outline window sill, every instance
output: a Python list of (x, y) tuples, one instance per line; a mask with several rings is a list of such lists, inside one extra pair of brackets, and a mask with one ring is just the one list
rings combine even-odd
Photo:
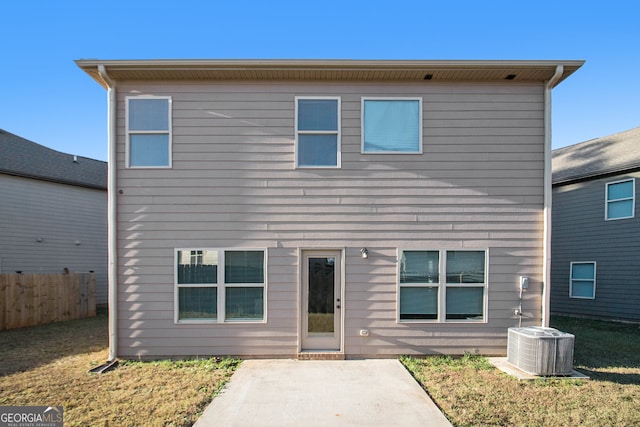
[(470, 319), (464, 319), (454, 320), (450, 319), (442, 321), (438, 320), (397, 320), (396, 323), (399, 324), (409, 325), (414, 324), (437, 324), (441, 325), (452, 324), (484, 324), (489, 323), (484, 319), (476, 319), (478, 320)]
[(218, 325), (241, 324), (267, 324), (266, 320), (240, 319), (229, 320), (221, 321), (214, 319), (213, 320), (209, 319), (198, 320), (196, 319), (187, 319), (183, 320), (179, 320), (173, 324), (180, 325)]
[(466, 324), (484, 324), (488, 322), (484, 319), (449, 319), (444, 321), (444, 323), (453, 324), (461, 324), (459, 323)]
[(367, 152), (361, 151), (360, 155), (386, 155), (384, 154), (393, 155), (421, 155), (424, 153), (421, 151), (404, 152), (402, 151), (385, 151)]
[(428, 320), (429, 319), (419, 320), (404, 319), (400, 320), (401, 319), (397, 320), (398, 325), (399, 324), (435, 324), (444, 323), (442, 322), (441, 322), (436, 319)]
[(179, 325), (190, 324), (215, 324), (220, 323), (215, 319), (201, 319), (203, 320), (195, 319), (181, 319), (183, 320), (179, 320), (173, 323)]

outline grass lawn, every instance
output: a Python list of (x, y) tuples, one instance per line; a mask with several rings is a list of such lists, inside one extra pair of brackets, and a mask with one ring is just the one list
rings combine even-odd
[(0, 406), (16, 405), (25, 406), (63, 406), (65, 426), (191, 426), (218, 391), (228, 380), (240, 361), (231, 359), (207, 359), (183, 361), (162, 361), (154, 362), (122, 361), (116, 370), (103, 374), (89, 374), (88, 370), (107, 361), (107, 319), (104, 313), (97, 317), (0, 332)]
[[(0, 405), (37, 405), (64, 406), (65, 426), (191, 426), (240, 363), (233, 359), (211, 359), (149, 362), (125, 361), (114, 371), (100, 375), (86, 372), (107, 360), (107, 321), (105, 313), (92, 318), (0, 332)], [(403, 357), (402, 361), (455, 426), (640, 426), (640, 325), (557, 317), (552, 319), (552, 326), (575, 335), (575, 367), (590, 376), (592, 380), (542, 379), (520, 382), (496, 369), (481, 356), (415, 358)]]
[(478, 356), (467, 356), (456, 359), (448, 357), (431, 357), (423, 359), (405, 357), (401, 360), (455, 426), (636, 426), (640, 425), (640, 325), (560, 317), (553, 317), (552, 326), (558, 329), (575, 335), (574, 367), (589, 376), (592, 380), (552, 379), (538, 379), (531, 381), (519, 381), (494, 368), (485, 358)]

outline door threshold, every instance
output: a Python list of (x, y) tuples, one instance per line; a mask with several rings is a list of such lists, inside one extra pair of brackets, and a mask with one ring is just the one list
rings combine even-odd
[(297, 359), (300, 360), (345, 360), (345, 355), (343, 352), (335, 351), (302, 351), (297, 354)]

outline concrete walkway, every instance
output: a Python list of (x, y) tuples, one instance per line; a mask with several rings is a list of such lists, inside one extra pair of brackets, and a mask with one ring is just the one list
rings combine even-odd
[(223, 390), (207, 408), (195, 425), (199, 427), (218, 426), (380, 426), (424, 426), (437, 427), (452, 426), (399, 361), (387, 359), (370, 359), (366, 360), (325, 361), (274, 360), (245, 360)]

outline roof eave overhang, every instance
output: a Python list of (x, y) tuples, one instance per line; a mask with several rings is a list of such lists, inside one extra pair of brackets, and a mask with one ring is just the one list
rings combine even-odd
[(559, 64), (563, 66), (564, 70), (556, 85), (566, 78), (583, 65), (585, 61), (575, 60), (564, 61), (550, 60), (347, 60), (179, 60), (175, 59), (163, 60), (107, 60), (85, 59), (76, 61), (77, 65), (106, 89), (107, 85), (97, 68), (103, 66), (110, 78), (116, 81), (164, 81), (187, 80), (309, 80), (360, 81), (492, 81), (509, 79), (507, 81), (547, 81), (552, 78)]
[(637, 172), (640, 171), (640, 165), (635, 164), (635, 165), (624, 166), (617, 168), (613, 168), (605, 170), (567, 177), (553, 180), (553, 186), (555, 187), (577, 183), (586, 181), (590, 181), (620, 175)]
[(29, 173), (7, 169), (0, 169), (0, 174), (3, 174), (23, 178), (33, 179), (35, 180), (67, 185), (105, 191), (107, 191), (107, 186), (105, 185), (96, 184), (82, 181), (70, 180)]

